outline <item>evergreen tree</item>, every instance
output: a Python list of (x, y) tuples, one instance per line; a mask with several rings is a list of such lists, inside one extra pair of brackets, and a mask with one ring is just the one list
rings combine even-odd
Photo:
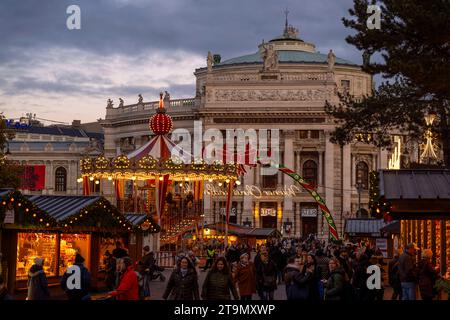
[[(388, 146), (391, 133), (396, 130), (401, 130), (418, 139), (427, 127), (423, 117), (429, 112), (437, 113), (437, 119), (433, 130), (441, 142), (446, 166), (450, 168), (450, 1), (446, 0), (423, 1), (417, 0), (386, 0), (378, 1), (354, 0), (354, 7), (349, 10), (350, 18), (343, 18), (343, 24), (356, 32), (346, 38), (347, 42), (364, 52), (366, 56), (376, 54), (380, 56), (381, 62), (371, 63), (366, 59), (362, 70), (374, 74), (380, 73), (388, 81), (380, 85), (370, 96), (354, 97), (344, 94), (339, 94), (340, 102), (338, 106), (326, 102), (326, 111), (336, 119), (338, 126), (332, 137), (333, 142), (345, 144), (353, 140), (357, 134), (371, 133), (373, 138), (372, 142), (379, 146)], [(378, 4), (381, 9), (381, 28), (370, 30), (367, 26), (367, 20), (371, 14), (366, 12), (369, 4)]]
[(7, 148), (8, 140), (13, 134), (12, 130), (7, 128), (6, 121), (5, 117), (0, 113), (0, 188), (14, 188), (16, 189), (20, 187), (22, 174), (23, 174), (23, 167), (15, 163), (7, 158), (8, 154), (6, 154), (9, 148)]

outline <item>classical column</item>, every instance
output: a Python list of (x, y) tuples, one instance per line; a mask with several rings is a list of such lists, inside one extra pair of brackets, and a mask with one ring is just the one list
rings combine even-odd
[[(253, 197), (250, 195), (244, 195), (243, 208), (242, 217), (242, 221), (247, 221), (247, 217), (249, 221), (253, 221)], [(244, 176), (244, 187), (243, 185), (244, 191), (246, 186), (250, 186), (254, 184), (254, 174), (253, 170), (257, 171), (255, 170), (259, 167), (255, 167), (255, 168), (249, 170)], [(253, 227), (253, 222), (252, 225)]]
[(388, 167), (388, 152), (386, 149), (382, 149), (379, 151), (378, 162), (378, 169), (387, 169)]
[[(336, 218), (336, 213), (334, 209), (334, 198), (333, 200), (334, 194), (334, 146), (329, 140), (330, 136), (330, 132), (326, 132), (325, 155), (325, 198), (326, 204), (330, 211), (333, 217)], [(325, 226), (324, 231), (324, 237), (329, 238), (329, 232), (328, 227)], [(323, 222), (326, 224), (326, 221)]]
[(318, 151), (318, 185), (321, 186), (317, 189), (322, 188), (323, 188), (323, 160), (324, 152), (322, 151)]
[[(343, 164), (343, 188), (342, 192), (343, 202), (343, 214), (344, 216), (351, 212), (351, 154), (351, 146), (346, 144), (343, 148), (343, 160), (342, 158)], [(343, 231), (344, 221), (340, 221), (341, 229), (342, 230), (338, 230), (339, 234), (343, 236)]]
[(254, 222), (252, 226), (252, 227), (259, 228), (260, 226), (260, 214), (259, 205), (259, 201), (255, 201), (254, 213)]
[[(293, 141), (295, 137), (295, 131), (286, 131), (284, 134), (284, 165), (288, 168), (294, 168), (294, 152)], [(293, 210), (293, 198), (289, 196), (285, 196), (284, 199), (282, 217), (280, 217), (284, 223), (289, 218), (290, 223), (294, 221)], [(284, 179), (284, 188), (290, 189), (294, 182), (291, 178), (288, 177)]]

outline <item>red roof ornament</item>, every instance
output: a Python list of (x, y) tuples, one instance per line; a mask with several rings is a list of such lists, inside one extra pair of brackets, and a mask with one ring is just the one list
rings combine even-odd
[(159, 135), (165, 135), (169, 133), (172, 129), (173, 127), (173, 122), (172, 118), (168, 115), (167, 116), (166, 111), (164, 107), (163, 98), (163, 94), (161, 91), (160, 95), (159, 106), (155, 114), (150, 118), (149, 123), (149, 127), (154, 134)]

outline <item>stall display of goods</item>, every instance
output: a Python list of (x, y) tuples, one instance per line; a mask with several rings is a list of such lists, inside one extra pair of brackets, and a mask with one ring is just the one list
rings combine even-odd
[(90, 266), (90, 250), (91, 236), (87, 234), (61, 234), (60, 247), (60, 260), (59, 262), (60, 274), (64, 273), (67, 268), (75, 263), (75, 257), (78, 252), (85, 260), (84, 264), (88, 267)]
[(57, 247), (56, 238), (57, 238), (56, 234), (36, 233), (18, 233), (17, 250), (17, 255), (16, 278), (21, 280), (22, 279), (27, 279), (29, 270), (34, 263), (34, 259), (38, 257), (44, 259), (44, 263), (43, 268), (47, 276), (55, 276), (56, 274), (55, 266), (56, 260), (56, 251)]

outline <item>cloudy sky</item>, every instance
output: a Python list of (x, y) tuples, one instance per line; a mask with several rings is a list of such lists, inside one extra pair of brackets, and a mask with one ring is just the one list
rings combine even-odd
[[(289, 23), (300, 29), (300, 36), (303, 40), (314, 43), (318, 51), (326, 53), (331, 47), (338, 57), (361, 63), (361, 55), (356, 49), (345, 42), (345, 38), (351, 31), (342, 25), (341, 19), (352, 5), (353, 0), (105, 0), (38, 0), (0, 0), (0, 110), (9, 118), (16, 118), (28, 112), (35, 113), (41, 118), (70, 122), (74, 119), (90, 122), (105, 116), (106, 99), (111, 98), (117, 107), (119, 97), (123, 97), (126, 104), (137, 103), (137, 94), (142, 93), (145, 101), (157, 100), (160, 90), (169, 90), (173, 99), (195, 96), (194, 68), (206, 66), (206, 53), (210, 50), (221, 55), (223, 60), (244, 54), (254, 53), (262, 39), (268, 40), (282, 33), (284, 22), (284, 9), (289, 8)], [(81, 30), (67, 30), (67, 6), (77, 4), (81, 9)]]

